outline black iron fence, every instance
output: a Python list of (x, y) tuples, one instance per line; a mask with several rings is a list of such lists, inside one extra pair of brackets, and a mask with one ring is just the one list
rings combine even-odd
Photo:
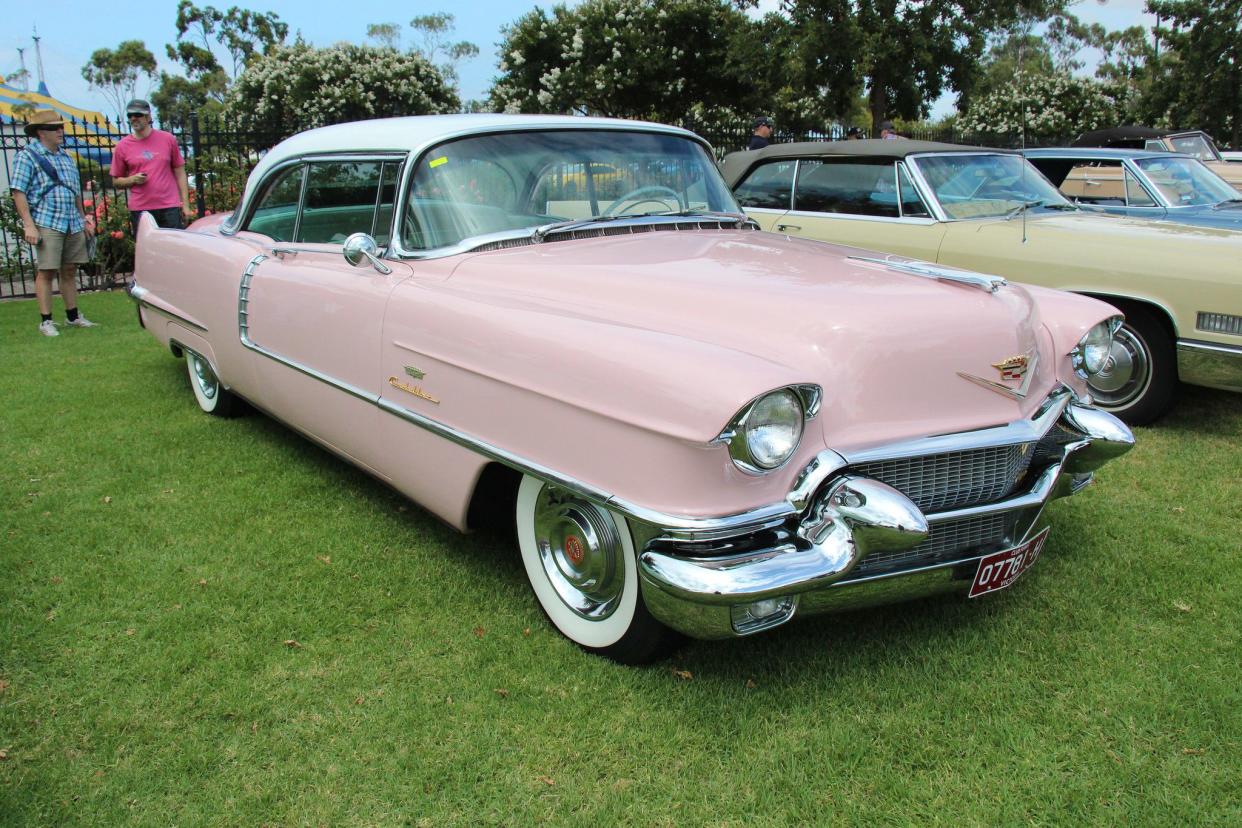
[[(87, 214), (95, 221), (98, 237), (96, 258), (78, 271), (78, 286), (86, 290), (111, 287), (122, 283), (132, 271), (134, 249), (125, 194), (113, 186), (109, 170), (113, 148), (128, 132), (128, 126), (108, 121), (90, 122), (66, 122), (66, 148), (76, 156), (82, 181)], [(247, 176), (270, 147), (289, 135), (283, 131), (242, 128), (223, 119), (192, 117), (186, 122), (159, 124), (176, 138), (185, 159), (192, 200), (199, 216), (235, 209)], [(29, 142), (22, 124), (0, 122), (0, 298), (34, 296), (34, 251), (23, 239), (21, 226), (8, 191), (15, 155)], [(745, 148), (751, 134), (748, 123), (725, 129), (685, 123), (686, 127), (708, 139), (719, 158), (732, 151)], [(947, 130), (916, 130), (906, 136), (917, 139), (991, 146), (1017, 146), (1016, 136), (987, 136)], [(848, 127), (836, 126), (821, 132), (777, 132), (776, 142), (844, 140)]]
[[(124, 281), (132, 270), (134, 248), (125, 193), (114, 187), (109, 170), (114, 147), (129, 131), (127, 126), (109, 121), (66, 121), (65, 147), (75, 156), (83, 188), (83, 202), (89, 219), (95, 222), (98, 237), (96, 258), (78, 271), (78, 287), (87, 290), (111, 287)], [(235, 208), (248, 173), (268, 149), (288, 135), (274, 130), (243, 129), (223, 119), (192, 117), (187, 122), (158, 125), (175, 137), (184, 155), (192, 202), (199, 216)], [(24, 241), (20, 221), (8, 191), (16, 155), (31, 139), (24, 134), (24, 124), (0, 122), (0, 298), (34, 296), (34, 249)]]

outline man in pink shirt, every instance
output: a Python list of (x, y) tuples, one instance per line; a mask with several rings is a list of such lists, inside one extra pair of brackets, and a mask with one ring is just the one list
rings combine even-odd
[(149, 102), (136, 98), (126, 106), (127, 116), (132, 133), (121, 140), (114, 150), (110, 171), (115, 187), (129, 190), (128, 201), (132, 228), (136, 238), (139, 218), (142, 212), (149, 212), (161, 228), (184, 228), (183, 217), (191, 221), (196, 213), (190, 203), (184, 159), (175, 139), (169, 132), (153, 129)]

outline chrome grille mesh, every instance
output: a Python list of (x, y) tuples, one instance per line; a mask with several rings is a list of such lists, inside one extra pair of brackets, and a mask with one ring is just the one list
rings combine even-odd
[(905, 494), (924, 512), (935, 512), (999, 500), (1011, 492), (1030, 463), (1032, 444), (1024, 443), (918, 457), (870, 462), (854, 467), (859, 473), (880, 480)]
[(995, 514), (960, 519), (932, 525), (929, 538), (913, 549), (890, 553), (873, 553), (859, 563), (846, 579), (958, 560), (978, 551), (987, 551), (1004, 543), (1016, 518), (1011, 514)]
[[(876, 461), (852, 466), (851, 470), (878, 479), (902, 492), (928, 514), (997, 501), (1011, 495), (1028, 479), (1027, 469), (1038, 471), (1063, 458), (1065, 445), (1079, 440), (1082, 436), (1057, 423), (1038, 442), (992, 447), (918, 457)], [(875, 552), (860, 562), (844, 581), (954, 561), (997, 550), (1019, 539), (1012, 537), (1018, 518), (1013, 511), (933, 523), (928, 538), (914, 549), (889, 553)]]

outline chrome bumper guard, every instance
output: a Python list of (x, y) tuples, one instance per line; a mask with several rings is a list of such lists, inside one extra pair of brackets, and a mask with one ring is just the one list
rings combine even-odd
[[(635, 533), (643, 598), (653, 615), (667, 625), (697, 638), (725, 638), (751, 634), (783, 624), (792, 617), (969, 590), (980, 557), (1024, 542), (1043, 528), (1042, 513), (1048, 501), (1078, 492), (1090, 483), (1095, 469), (1132, 448), (1135, 439), (1128, 428), (1112, 415), (1072, 400), (1067, 391), (1052, 395), (1036, 419), (1001, 428), (929, 440), (891, 449), (899, 455), (910, 457), (911, 446), (942, 448), (960, 444), (976, 447), (990, 439), (1012, 442), (1043, 438), (1058, 427), (1060, 457), (1044, 454), (1023, 478), (1023, 489), (999, 500), (924, 514), (909, 497), (886, 483), (850, 470), (858, 461), (828, 452), (809, 465), (788, 500), (801, 510), (779, 527), (767, 527), (731, 538), (713, 536), (709, 541), (689, 540), (674, 528)], [(903, 558), (903, 554), (936, 537), (938, 529), (952, 539), (956, 528), (974, 521), (990, 522), (1000, 533), (983, 546), (968, 541), (929, 558)], [(858, 568), (870, 555), (873, 561), (896, 563)], [(867, 460), (884, 453), (881, 449), (867, 452)]]

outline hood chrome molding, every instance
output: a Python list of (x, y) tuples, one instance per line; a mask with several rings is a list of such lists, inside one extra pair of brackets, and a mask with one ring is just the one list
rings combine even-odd
[(944, 267), (931, 262), (859, 256), (848, 256), (849, 260), (878, 264), (897, 271), (934, 279), (962, 284), (978, 288), (994, 294), (1002, 287), (1008, 285), (1007, 280), (1001, 277)]

